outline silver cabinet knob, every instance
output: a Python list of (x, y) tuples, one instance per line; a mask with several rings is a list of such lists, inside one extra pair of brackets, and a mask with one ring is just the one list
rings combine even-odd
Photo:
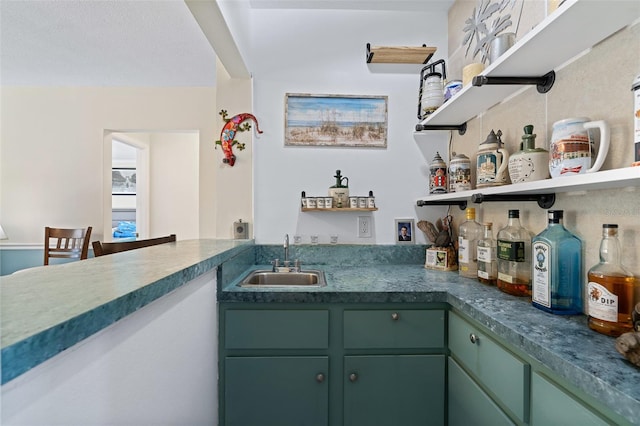
[(349, 376), (349, 380), (352, 382), (356, 382), (358, 378), (357, 374), (355, 373), (351, 373)]
[(472, 344), (475, 344), (479, 339), (474, 333), (470, 333), (469, 337)]
[(392, 313), (391, 316), (392, 320), (396, 321), (399, 320), (399, 316), (400, 317), (398, 313), (396, 312)]
[(318, 373), (316, 376), (316, 380), (319, 384), (320, 383), (324, 382), (325, 378), (325, 375), (322, 373)]

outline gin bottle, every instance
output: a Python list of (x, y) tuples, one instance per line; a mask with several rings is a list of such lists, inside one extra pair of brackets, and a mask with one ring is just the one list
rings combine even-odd
[(563, 226), (563, 210), (548, 210), (548, 227), (532, 239), (532, 305), (540, 309), (555, 314), (564, 314), (569, 315), (582, 313), (582, 241)]
[(493, 237), (492, 227), (492, 223), (483, 223), (483, 237), (477, 242), (477, 254), (478, 264), (477, 279), (482, 283), (490, 285), (496, 285), (497, 277), (497, 262), (496, 257), (497, 245), (496, 241)]
[(519, 215), (519, 210), (509, 210), (509, 218), (507, 226), (499, 231), (497, 237), (497, 254), (498, 272), (497, 285), (500, 290), (506, 293), (517, 296), (531, 296), (531, 235), (529, 231), (520, 224)]
[(470, 278), (477, 278), (477, 242), (481, 235), (481, 227), (479, 223), (475, 221), (475, 208), (467, 208), (466, 213), (466, 221), (461, 224), (459, 228), (458, 239), (458, 261), (459, 275)]
[(588, 324), (590, 328), (604, 334), (616, 337), (626, 332), (633, 331), (632, 313), (636, 304), (640, 301), (640, 288), (633, 274), (625, 269), (621, 263), (621, 250), (618, 238), (618, 224), (603, 224), (603, 236), (600, 246), (600, 262), (591, 268), (588, 272), (587, 297), (588, 313)]

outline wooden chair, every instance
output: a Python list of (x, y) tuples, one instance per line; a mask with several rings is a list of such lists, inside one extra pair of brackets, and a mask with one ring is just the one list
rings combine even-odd
[(72, 229), (45, 227), (44, 264), (49, 265), (49, 258), (64, 258), (84, 260), (88, 258), (88, 250), (92, 227)]
[(137, 249), (157, 245), (176, 241), (176, 234), (172, 234), (168, 236), (149, 239), (145, 239), (132, 241), (107, 243), (98, 241), (93, 241), (92, 243), (94, 254), (96, 257), (115, 253)]

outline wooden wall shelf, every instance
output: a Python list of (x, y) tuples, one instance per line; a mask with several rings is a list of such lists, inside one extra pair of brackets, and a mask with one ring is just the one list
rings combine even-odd
[(437, 49), (436, 47), (428, 47), (424, 45), (420, 47), (402, 46), (391, 47), (381, 46), (372, 46), (367, 42), (366, 57), (367, 63), (379, 63), (402, 64), (425, 64), (429, 61)]
[(356, 212), (373, 211), (377, 211), (379, 208), (301, 208), (301, 212)]

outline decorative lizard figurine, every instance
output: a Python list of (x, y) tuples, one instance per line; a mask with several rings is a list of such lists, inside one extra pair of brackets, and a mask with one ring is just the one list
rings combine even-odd
[(244, 113), (238, 114), (230, 118), (227, 118), (228, 114), (226, 110), (221, 110), (219, 113), (225, 122), (220, 135), (220, 140), (215, 141), (216, 146), (221, 145), (225, 157), (222, 161), (232, 167), (235, 163), (236, 157), (233, 153), (233, 146), (237, 145), (238, 150), (245, 150), (245, 143), (241, 143), (234, 140), (236, 133), (249, 130), (251, 129), (251, 124), (243, 122), (249, 119), (254, 121), (256, 125), (256, 129), (258, 133), (263, 133), (259, 128), (258, 122), (255, 116), (249, 113)]

